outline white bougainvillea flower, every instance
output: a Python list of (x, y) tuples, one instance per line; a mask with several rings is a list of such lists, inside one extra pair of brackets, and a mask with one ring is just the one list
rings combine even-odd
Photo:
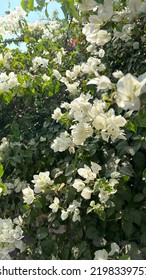
[(79, 175), (85, 179), (87, 180), (84, 182), (88, 182), (87, 183), (95, 179), (96, 177), (96, 173), (95, 173), (86, 165), (85, 164), (83, 168), (79, 168), (77, 171)]
[(85, 141), (85, 140), (93, 135), (93, 130), (90, 124), (86, 123), (81, 123), (81, 122), (76, 125), (71, 126), (72, 132), (71, 130), (71, 134), (73, 139), (73, 143), (76, 145), (82, 145)]
[(60, 108), (56, 108), (53, 113), (52, 116), (52, 118), (58, 122), (61, 118), (63, 115)]
[(112, 88), (112, 84), (109, 78), (103, 75), (102, 76), (94, 78), (95, 79), (90, 80), (87, 84), (88, 85), (93, 84), (97, 85), (97, 89), (100, 90), (107, 90)]
[(98, 53), (98, 55), (101, 59), (102, 58), (105, 56), (105, 51), (101, 48)]
[(56, 197), (55, 196), (53, 203), (48, 207), (51, 208), (53, 213), (56, 213), (58, 211), (59, 207), (59, 199)]
[(99, 30), (97, 34), (96, 40), (95, 43), (100, 46), (103, 46), (104, 45), (111, 40), (111, 34), (106, 31), (108, 30)]
[(82, 33), (86, 36), (86, 40), (91, 43), (93, 44), (96, 43), (98, 31), (100, 30), (100, 24), (98, 23), (94, 24), (96, 23), (87, 23), (83, 28)]
[(53, 184), (53, 182), (50, 178), (50, 176), (49, 178), (50, 172), (48, 171), (44, 172), (40, 172), (39, 175), (35, 175), (33, 176), (34, 180), (33, 178), (32, 183), (34, 183), (34, 191), (35, 193), (39, 193), (45, 190), (44, 189), (44, 188)]
[(91, 103), (88, 101), (92, 98), (90, 94), (81, 94), (80, 96), (72, 101), (70, 105), (70, 109), (69, 116), (70, 118), (74, 118), (78, 121), (81, 122), (85, 122), (89, 120), (89, 116), (88, 112), (92, 107)]
[(82, 190), (81, 195), (82, 197), (87, 200), (90, 199), (93, 192), (93, 190), (92, 190), (88, 187), (86, 187)]
[(103, 250), (99, 250), (94, 253), (95, 257), (94, 260), (107, 260), (108, 258), (108, 253), (104, 248)]
[(125, 110), (139, 110), (140, 108), (140, 101), (139, 97), (141, 93), (141, 90), (143, 86), (145, 83), (145, 79), (140, 82), (139, 82), (137, 78), (129, 73), (128, 73), (117, 82), (117, 92), (116, 97), (115, 95), (117, 105)]
[(79, 82), (75, 82), (71, 84), (70, 83), (66, 83), (66, 85), (67, 89), (65, 90), (67, 90), (72, 94), (76, 94), (78, 91)]
[(98, 174), (101, 169), (101, 166), (98, 164), (94, 162), (91, 162), (91, 167), (92, 171), (96, 174)]
[(116, 70), (116, 71), (112, 73), (113, 77), (119, 79), (123, 77), (124, 75), (122, 71), (118, 70)]
[(99, 5), (98, 12), (98, 20), (101, 22), (105, 22), (107, 21), (112, 17), (113, 13), (113, 1), (111, 0), (104, 0), (104, 5), (100, 4), (102, 5)]
[(50, 77), (45, 74), (42, 76), (42, 78), (45, 82), (50, 81)]
[(53, 74), (52, 72), (53, 76), (55, 76), (57, 80), (60, 80), (62, 77), (59, 71), (55, 69), (53, 69)]
[[(137, 13), (144, 12), (144, 8), (145, 7), (145, 8), (146, 9), (145, 4), (144, 6), (143, 4), (144, 1), (138, 0), (129, 0), (128, 2), (128, 6), (130, 10), (130, 12), (131, 12), (133, 16), (137, 15)], [(146, 12), (146, 10), (145, 9), (145, 12)]]
[(22, 190), (24, 202), (29, 205), (32, 203), (33, 203), (34, 199), (35, 199), (34, 192), (29, 186), (28, 187)]
[(73, 186), (77, 191), (78, 192), (79, 192), (83, 190), (85, 186), (85, 183), (80, 179), (75, 179), (74, 184), (73, 182)]
[(62, 132), (59, 137), (58, 137), (55, 139), (54, 140), (51, 146), (51, 148), (55, 151), (53, 152), (58, 152), (58, 151), (62, 152), (73, 146), (73, 143), (70, 137), (70, 134), (66, 131), (64, 132)]
[(80, 221), (81, 221), (80, 212), (80, 211), (77, 207), (74, 211), (72, 219), (73, 222)]
[(92, 10), (96, 10), (98, 6), (97, 2), (93, 0), (88, 1), (90, 0), (82, 0), (82, 3), (78, 3), (79, 10), (82, 12), (84, 12)]
[(114, 242), (112, 243), (111, 244), (111, 251), (109, 252), (109, 256), (113, 256), (115, 253), (119, 253), (120, 249), (120, 247)]
[(69, 206), (67, 210), (67, 212), (69, 212), (73, 213), (75, 210), (77, 208), (81, 206), (81, 203), (76, 200), (73, 200), (73, 201)]
[(69, 214), (67, 211), (63, 210), (61, 212), (61, 218), (63, 221), (67, 219)]
[(35, 72), (39, 66), (40, 68), (40, 66), (43, 67), (47, 67), (49, 60), (41, 57), (36, 56), (33, 60), (32, 58), (32, 61), (33, 67), (32, 67)]
[(99, 192), (100, 191), (98, 196), (101, 203), (106, 203), (108, 201), (110, 194), (110, 193), (101, 188), (99, 188)]

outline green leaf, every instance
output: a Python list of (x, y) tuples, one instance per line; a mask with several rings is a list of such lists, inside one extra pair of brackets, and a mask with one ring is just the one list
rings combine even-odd
[(140, 238), (140, 240), (143, 246), (146, 246), (146, 233), (143, 233)]
[(122, 227), (124, 231), (127, 236), (127, 237), (131, 237), (130, 236), (133, 232), (133, 225), (131, 221), (129, 220), (130, 221), (126, 220), (123, 220), (122, 223)]
[(0, 164), (0, 178), (3, 176), (4, 172), (3, 166), (4, 165)]
[(53, 240), (49, 239), (47, 240), (43, 240), (41, 243), (41, 245), (43, 253), (44, 253), (49, 256), (54, 252), (55, 246), (55, 242)]
[(104, 4), (104, 0), (94, 0), (99, 4)]
[(143, 152), (139, 151), (137, 152), (136, 153), (133, 158), (134, 163), (135, 167), (136, 170), (142, 172), (145, 167), (146, 160), (145, 159), (145, 154), (144, 156)]
[(143, 200), (144, 198), (144, 194), (140, 193), (137, 193), (134, 197), (134, 202), (139, 202)]
[(130, 256), (125, 254), (125, 255), (122, 256), (118, 259), (121, 260), (130, 260), (131, 259)]
[[(37, 3), (42, 9), (45, 5), (45, 1), (47, 0), (36, 0)], [(47, 3), (46, 2), (46, 4), (47, 4)]]
[(30, 11), (33, 11), (34, 9), (34, 0), (28, 0), (28, 2), (27, 6)]
[(11, 91), (8, 92), (3, 94), (3, 98), (6, 104), (9, 104), (12, 99), (13, 96)]
[(74, 4), (74, 0), (68, 0), (64, 1), (57, 1), (62, 3), (61, 7), (66, 19), (68, 19), (69, 16), (76, 18), (79, 22), (80, 20), (80, 18), (78, 13)]
[(46, 3), (45, 12), (46, 17), (49, 18), (49, 14), (47, 9), (48, 5), (48, 3)]
[(48, 228), (44, 227), (42, 227), (38, 229), (37, 234), (38, 235), (36, 235), (39, 240), (42, 240), (46, 238), (48, 234)]
[(123, 174), (123, 175), (127, 175), (133, 177), (133, 170), (131, 164), (127, 162), (126, 162), (122, 164), (124, 165), (120, 168), (119, 172)]
[(99, 233), (98, 232), (98, 231), (95, 227), (91, 226), (88, 228), (87, 229), (86, 234), (87, 238), (93, 240), (91, 239), (97, 238)]
[(67, 176), (67, 177), (73, 174), (76, 170), (75, 164), (71, 164), (66, 168), (65, 172), (65, 176)]
[(27, 13), (28, 11), (28, 0), (21, 0), (21, 6)]

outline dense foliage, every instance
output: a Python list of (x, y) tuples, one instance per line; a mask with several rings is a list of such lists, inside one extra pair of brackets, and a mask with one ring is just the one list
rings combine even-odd
[[(46, 1), (36, 1), (38, 6), (34, 7), (34, 1), (21, 1), (22, 6), (0, 18), (0, 117), (1, 121), (0, 128), (0, 195), (0, 259), (78, 259), (146, 259), (146, 143), (146, 59), (145, 55), (146, 47), (146, 1), (137, 0), (117, 1), (107, 0), (57, 1), (62, 3), (65, 15), (65, 20), (59, 20), (56, 15), (50, 20), (48, 16)], [(27, 23), (26, 11), (45, 7), (47, 19), (43, 21), (31, 24)], [(15, 49), (10, 49), (9, 44), (12, 40), (16, 45)], [(20, 42), (25, 42), (26, 50), (20, 47)], [(7, 38), (7, 34), (12, 37)]]

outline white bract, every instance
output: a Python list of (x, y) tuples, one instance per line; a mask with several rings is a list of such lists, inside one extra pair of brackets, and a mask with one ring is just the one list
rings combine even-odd
[(74, 184), (73, 182), (73, 186), (77, 191), (78, 192), (79, 192), (83, 190), (85, 186), (85, 183), (80, 179), (75, 179)]
[(56, 213), (58, 211), (59, 207), (59, 199), (56, 197), (55, 196), (53, 203), (48, 207), (51, 208), (53, 213)]
[(113, 13), (113, 1), (111, 0), (104, 0), (104, 5), (99, 5), (98, 12), (98, 18), (99, 22), (105, 22), (107, 21), (112, 17)]
[(82, 145), (85, 141), (85, 140), (93, 135), (93, 130), (91, 126), (89, 125), (91, 124), (85, 123), (81, 123), (81, 122), (76, 125), (71, 126), (71, 134), (73, 138), (73, 143), (76, 145)]
[(120, 247), (114, 242), (112, 243), (111, 244), (111, 251), (109, 252), (109, 256), (111, 256), (115, 254), (115, 253), (119, 253), (120, 249)]
[(42, 78), (45, 82), (50, 81), (50, 77), (45, 74), (42, 76)]
[(58, 152), (58, 151), (62, 152), (69, 148), (69, 149), (73, 147), (73, 143), (70, 137), (70, 135), (66, 130), (64, 133), (63, 131), (60, 135), (60, 137), (57, 137), (53, 142), (51, 146), (51, 148), (55, 151), (53, 152)]
[(80, 176), (84, 178), (86, 183), (87, 183), (94, 180), (96, 177), (96, 173), (95, 173), (86, 165), (85, 164), (83, 168), (79, 168), (78, 171), (77, 171)]
[(141, 90), (144, 85), (146, 82), (146, 78), (139, 82), (137, 78), (129, 73), (128, 73), (118, 81), (117, 86), (117, 92), (116, 97), (115, 95), (117, 105), (125, 110), (139, 110), (140, 108), (140, 101), (139, 97), (141, 93)]
[(95, 255), (94, 260), (107, 260), (108, 258), (108, 252), (104, 249), (102, 250), (98, 250), (93, 254)]
[(92, 79), (86, 84), (88, 85), (93, 84), (97, 85), (97, 89), (98, 91), (101, 90), (107, 90), (112, 88), (112, 84), (109, 78), (103, 75), (102, 76)]
[(39, 68), (37, 67), (42, 67), (46, 68), (48, 65), (49, 60), (41, 57), (36, 56), (38, 57), (35, 57), (32, 61), (33, 67), (31, 68), (35, 71)]
[(60, 108), (56, 108), (53, 113), (52, 116), (53, 119), (57, 121), (59, 121), (63, 115), (61, 112), (61, 109)]
[(82, 197), (87, 200), (90, 199), (91, 199), (91, 194), (92, 196), (93, 190), (91, 188), (87, 187), (86, 187), (82, 190), (81, 195)]
[(24, 202), (25, 203), (29, 205), (32, 204), (35, 198), (34, 193), (34, 192), (28, 185), (28, 187), (22, 190)]
[(90, 0), (82, 0), (82, 3), (78, 3), (79, 10), (82, 12), (84, 12), (92, 10), (96, 10), (98, 6), (97, 2), (93, 0), (88, 1)]
[(72, 205), (71, 203), (67, 209), (67, 211), (63, 210), (61, 212), (61, 218), (62, 220), (66, 220), (68, 217), (68, 216), (72, 214), (72, 221), (74, 222), (79, 221), (81, 220), (80, 216), (80, 212), (78, 208), (81, 206), (81, 202), (80, 204), (77, 200), (73, 200)]
[(61, 218), (63, 221), (67, 219), (69, 214), (67, 211), (63, 210), (61, 212)]
[(53, 69), (53, 73), (52, 74), (57, 78), (55, 79), (60, 80), (62, 77), (59, 71), (55, 69)]
[(51, 180), (49, 174), (50, 176), (50, 172), (48, 171), (44, 172), (40, 172), (39, 175), (35, 175), (33, 176), (34, 180), (33, 178), (32, 183), (34, 183), (34, 191), (35, 193), (39, 193), (44, 191), (46, 187), (51, 186), (53, 184), (53, 180)]

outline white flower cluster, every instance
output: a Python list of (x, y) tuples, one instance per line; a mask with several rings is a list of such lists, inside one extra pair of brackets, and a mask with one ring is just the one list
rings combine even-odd
[(49, 60), (41, 57), (36, 56), (38, 57), (35, 57), (32, 61), (33, 67), (32, 68), (35, 72), (39, 67), (43, 67), (46, 68), (48, 65)]
[(104, 5), (99, 5), (98, 10), (98, 15), (91, 15), (89, 18), (89, 23), (86, 23), (82, 31), (84, 35), (85, 33), (86, 39), (87, 41), (93, 44), (95, 43), (96, 44), (99, 46), (103, 46), (104, 45), (111, 40), (111, 34), (106, 31), (107, 30), (100, 29), (103, 23), (107, 21), (112, 17), (113, 13), (113, 5), (112, 0), (105, 0), (104, 3)]
[(51, 186), (53, 184), (53, 180), (50, 179), (50, 172), (48, 171), (44, 172), (40, 172), (39, 175), (35, 175), (33, 176), (34, 180), (33, 178), (32, 183), (34, 183), (34, 191), (35, 193), (39, 193), (44, 191), (46, 187)]
[(64, 210), (61, 211), (61, 218), (62, 220), (66, 220), (69, 216), (70, 215), (72, 215), (72, 221), (74, 222), (79, 221), (81, 220), (79, 207), (81, 206), (81, 203), (76, 200), (73, 200), (72, 204), (70, 204), (66, 211)]
[[(70, 126), (71, 131), (70, 135), (67, 131), (61, 133), (60, 136), (55, 139), (52, 144), (51, 147), (55, 152), (60, 151), (60, 152), (64, 151), (68, 149), (74, 152), (73, 146), (83, 145), (87, 138), (92, 137), (95, 135), (100, 135), (104, 141), (109, 141), (110, 137), (113, 142), (119, 138), (124, 140), (124, 131), (120, 128), (127, 124), (125, 118), (120, 115), (116, 116), (113, 109), (106, 110), (106, 103), (101, 100), (95, 99), (92, 105), (88, 100), (92, 98), (90, 94), (84, 95), (86, 94), (81, 94), (78, 98), (74, 99), (68, 106), (70, 109), (68, 113), (68, 119), (72, 120), (74, 124)], [(53, 119), (59, 120), (58, 112), (54, 110)], [(60, 117), (63, 115), (60, 111)]]
[(59, 23), (60, 22), (54, 21), (49, 21), (49, 22), (45, 28), (44, 28), (43, 32), (42, 39), (48, 39), (54, 41), (56, 40), (56, 36), (57, 36), (57, 40), (58, 39), (62, 37), (61, 31), (60, 33), (59, 31), (61, 27)]
[[(91, 162), (91, 168), (88, 168), (90, 167), (86, 165), (85, 164), (83, 168), (80, 168), (77, 170), (78, 174), (84, 179), (75, 179), (73, 185), (73, 187), (78, 191), (76, 192), (81, 192), (81, 197), (82, 197), (86, 200), (92, 199), (91, 198), (92, 193), (96, 192), (98, 190), (99, 194), (98, 195), (99, 199), (102, 204), (105, 204), (112, 194), (116, 193), (116, 189), (113, 187), (118, 184), (118, 180), (112, 178), (108, 180), (104, 178), (105, 179), (97, 179), (97, 175), (99, 175), (99, 171), (101, 170), (101, 166), (98, 164), (94, 162)], [(97, 205), (96, 206), (95, 201), (92, 201), (91, 204), (93, 210), (96, 209)], [(98, 188), (97, 190), (93, 188), (93, 184), (94, 182), (94, 186), (98, 185)]]
[(25, 188), (22, 190), (24, 202), (29, 205), (33, 202), (35, 198), (35, 194), (38, 194), (45, 191), (47, 187), (51, 186), (53, 184), (53, 180), (50, 179), (50, 172), (48, 171), (44, 172), (40, 172), (39, 175), (34, 175), (33, 178), (32, 183), (34, 183), (34, 190), (29, 187), (29, 186)]
[(94, 10), (95, 9), (96, 10), (98, 6), (97, 2), (93, 0), (87, 1), (89, 0), (82, 0), (82, 3), (80, 3), (79, 2), (78, 7), (81, 12), (91, 11), (89, 10)]
[(7, 52), (4, 54), (0, 54), (0, 63), (2, 63), (5, 68), (9, 68), (10, 66), (10, 62), (13, 56), (12, 56), (11, 52)]
[(107, 30), (102, 29), (104, 25), (104, 23), (108, 22), (110, 20), (114, 22), (121, 22), (124, 20), (125, 23), (121, 32), (117, 29), (114, 30), (114, 34), (113, 38), (115, 41), (119, 39), (126, 42), (130, 40), (131, 40), (131, 32), (135, 25), (135, 23), (133, 23), (133, 19), (134, 19), (141, 13), (146, 13), (146, 1), (136, 0), (131, 0), (127, 1), (127, 6), (126, 8), (119, 11), (115, 10), (114, 7), (116, 1), (108, 0), (104, 0), (104, 3), (97, 6), (97, 3), (94, 1), (89, 1), (92, 3), (88, 3), (90, 2), (85, 0), (80, 4), (79, 5), (79, 10), (82, 12), (86, 12), (91, 10), (96, 11), (96, 14), (90, 15), (88, 24), (87, 22), (85, 23), (82, 31), (85, 36), (87, 41), (98, 46), (102, 46), (104, 45), (111, 40), (111, 34), (107, 32)]
[(10, 255), (8, 255), (16, 249), (20, 249), (18, 250), (23, 251), (24, 247), (24, 245), (22, 241), (23, 236), (23, 232), (21, 227), (22, 223), (23, 222), (21, 217), (17, 217), (19, 218), (16, 218), (12, 221), (10, 218), (6, 219), (1, 219), (0, 217), (0, 259), (11, 259)]
[[(101, 48), (98, 53), (99, 58), (92, 56), (88, 58), (87, 62), (84, 62), (79, 65), (74, 65), (72, 70), (66, 70), (66, 75), (67, 76), (63, 77), (62, 76), (58, 70), (54, 69), (53, 70), (53, 74), (56, 78), (58, 80), (65, 84), (67, 88), (66, 90), (70, 92), (71, 94), (75, 94), (80, 91), (79, 90), (78, 88), (80, 84), (80, 80), (77, 78), (84, 76), (82, 75), (91, 74), (95, 74), (96, 77), (98, 77), (98, 81), (100, 76), (98, 72), (101, 72), (105, 70), (105, 65), (101, 62), (101, 58), (103, 58), (105, 54), (105, 51)], [(109, 79), (108, 78), (104, 76), (104, 80), (102, 83), (105, 81), (105, 78)], [(61, 61), (60, 60), (60, 63), (58, 62), (60, 65)]]
[(9, 91), (15, 87), (20, 85), (18, 81), (17, 77), (14, 72), (10, 72), (7, 76), (6, 72), (4, 72), (0, 74), (0, 91), (8, 92)]
[(5, 16), (1, 17), (0, 18), (0, 34), (12, 34), (13, 32), (17, 32), (19, 28), (19, 20), (20, 22), (21, 18), (25, 18), (26, 16), (26, 14), (24, 10), (20, 7), (16, 7), (16, 9)]
[(75, 179), (74, 184), (73, 182), (73, 187), (78, 191), (76, 192), (81, 192), (81, 196), (85, 199), (87, 200), (90, 199), (93, 192), (93, 191), (94, 190), (89, 187), (85, 185), (91, 182), (91, 181), (93, 182), (96, 178), (97, 175), (101, 169), (101, 168), (97, 163), (91, 162), (91, 168), (90, 168), (86, 165), (85, 164), (83, 168), (79, 168), (77, 172), (83, 179), (84, 177), (84, 181), (83, 181), (80, 179)]
[(29, 23), (28, 25), (28, 29), (33, 32), (36, 31), (40, 30), (44, 30), (45, 26), (45, 24), (41, 21), (35, 21), (37, 22)]

